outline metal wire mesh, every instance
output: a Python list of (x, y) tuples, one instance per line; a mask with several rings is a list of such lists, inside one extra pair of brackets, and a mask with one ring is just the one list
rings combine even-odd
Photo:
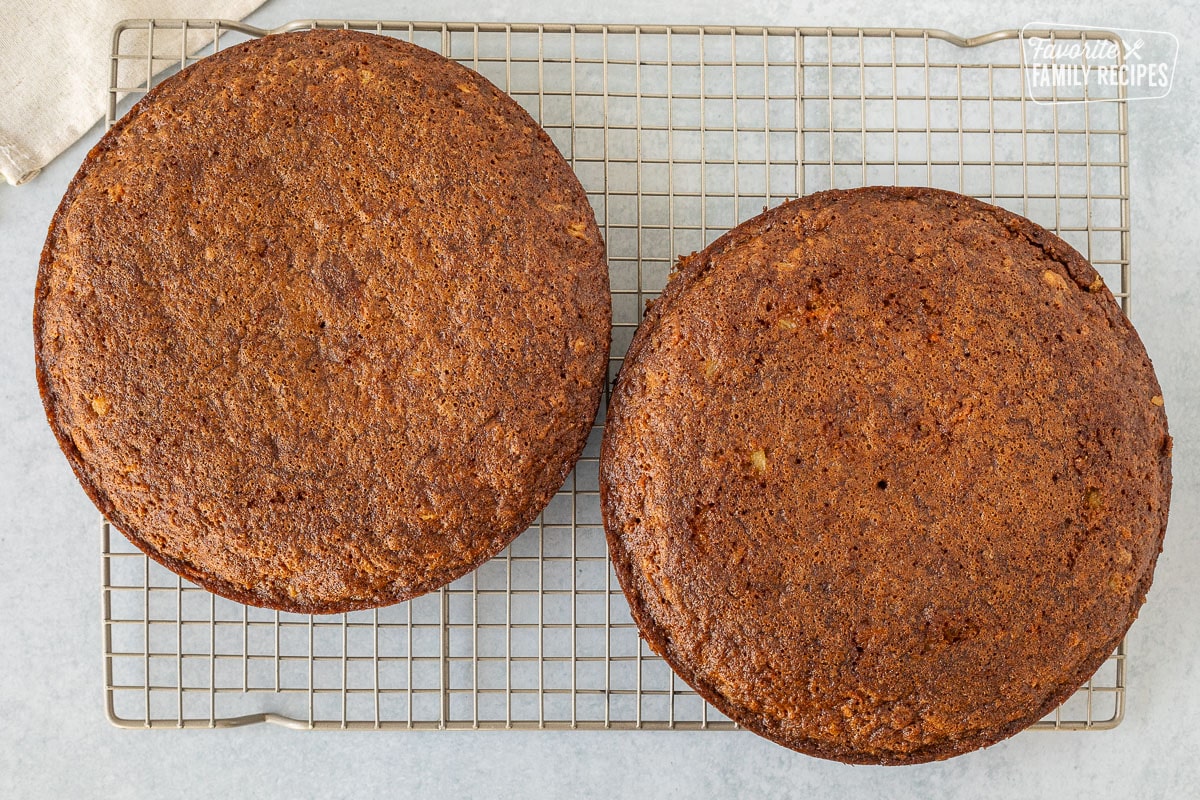
[[(510, 93), (545, 127), (586, 188), (608, 243), (614, 324), (610, 377), (614, 377), (646, 303), (662, 290), (672, 263), (769, 206), (812, 191), (880, 183), (928, 185), (960, 191), (1016, 211), (1059, 233), (1090, 259), (1129, 311), (1129, 235), (1126, 118), (1123, 102), (1035, 104), (1023, 97), (1021, 43), (1015, 30), (964, 40), (941, 31), (300, 21), (270, 31), (223, 21), (123, 21), (114, 31), (108, 120), (168, 73), (236, 40), (310, 27), (345, 27), (401, 37), (459, 60)], [(110, 721), (122, 727), (220, 727), (266, 721), (302, 728), (631, 728), (728, 729), (736, 726), (701, 700), (640, 640), (608, 561), (599, 509), (597, 464), (604, 405), (581, 461), (536, 522), (501, 555), (437, 593), (379, 610), (316, 618), (247, 607), (209, 594), (152, 563), (106, 523), (103, 527), (103, 635), (106, 705)], [(1035, 728), (1111, 729), (1124, 714), (1125, 653), (1123, 644), (1085, 686)], [(1121, 87), (1100, 99), (1083, 87), (1078, 98), (1121, 100)]]

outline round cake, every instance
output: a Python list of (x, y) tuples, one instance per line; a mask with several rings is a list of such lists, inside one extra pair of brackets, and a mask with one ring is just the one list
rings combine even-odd
[(993, 743), (1044, 717), (1090, 677), (1117, 645), (1146, 597), (1167, 521), (1171, 448), (1160, 389), (1142, 344), (1096, 271), (1066, 243), (1022, 217), (954, 193), (924, 188), (874, 188), (819, 193), (767, 211), (682, 261), (633, 339), (611, 399), (601, 461), (602, 508), (615, 568), (644, 639), (698, 692), (740, 725), (798, 751), (851, 763), (903, 764), (941, 759)]
[(393, 603), (445, 585), (495, 555), (533, 521), (572, 468), (589, 435), (606, 379), (611, 307), (603, 244), (586, 194), (546, 134), (518, 104), (478, 74), (429, 51), (388, 37), (346, 31), (316, 30), (252, 40), (204, 59), (154, 88), (89, 153), (55, 215), (42, 256), (34, 316), (38, 379), (49, 421), (82, 485), (103, 514), (152, 558), (213, 592), (245, 603), (298, 612), (335, 612)]

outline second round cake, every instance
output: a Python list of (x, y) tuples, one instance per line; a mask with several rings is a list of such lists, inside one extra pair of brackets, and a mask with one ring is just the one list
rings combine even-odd
[(1040, 719), (1090, 677), (1116, 646), (1145, 598), (1165, 529), (1170, 489), (1170, 444), (1160, 390), (1142, 344), (1094, 269), (1063, 241), (1019, 216), (953, 193), (927, 189), (871, 188), (815, 194), (764, 213), (682, 262), (634, 337), (611, 400), (601, 460), (602, 507), (613, 562), (644, 638), (704, 697), (745, 727), (805, 753), (849, 762), (899, 764), (943, 758), (990, 744)]

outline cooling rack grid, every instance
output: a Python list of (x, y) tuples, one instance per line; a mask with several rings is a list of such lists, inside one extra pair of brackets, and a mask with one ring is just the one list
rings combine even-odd
[[(661, 291), (672, 263), (769, 206), (813, 191), (873, 184), (916, 184), (952, 189), (1009, 208), (1055, 231), (1091, 260), (1129, 313), (1130, 268), (1127, 120), (1123, 89), (1065, 88), (1054, 103), (1034, 103), (1024, 94), (1022, 42), (1016, 30), (966, 39), (935, 30), (296, 21), (271, 30), (220, 20), (131, 20), (114, 29), (107, 124), (166, 75), (238, 40), (312, 27), (353, 28), (402, 38), (457, 59), (505, 89), (540, 122), (576, 171), (594, 206), (608, 244), (614, 321), (610, 377), (614, 377), (646, 303)], [(247, 607), (209, 594), (148, 560), (107, 523), (102, 526), (103, 639), (106, 707), (110, 721), (121, 727), (223, 727), (267, 721), (298, 728), (564, 728), (729, 729), (736, 726), (698, 697), (640, 640), (608, 561), (599, 508), (597, 462), (604, 405), (581, 461), (536, 522), (501, 555), (439, 592), (377, 611), (311, 617)], [(1124, 644), (1070, 700), (1034, 727), (1059, 730), (1114, 728), (1124, 715), (1126, 658)], [(1114, 38), (1095, 32), (1039, 35)]]

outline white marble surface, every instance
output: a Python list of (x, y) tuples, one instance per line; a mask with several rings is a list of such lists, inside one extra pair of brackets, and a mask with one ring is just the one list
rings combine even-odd
[(1130, 120), (1135, 319), (1161, 378), (1176, 445), (1171, 527), (1149, 601), (1130, 635), (1130, 684), (1127, 719), (1116, 731), (1095, 733), (1025, 733), (987, 750), (938, 764), (901, 768), (848, 767), (800, 756), (745, 733), (597, 732), (314, 733), (262, 727), (228, 731), (121, 731), (108, 726), (102, 711), (97, 514), (78, 488), (44, 421), (34, 380), (30, 321), (36, 267), (47, 224), (71, 176), (99, 133), (98, 127), (25, 187), (0, 186), (0, 505), (2, 510), (0, 604), (4, 620), (0, 688), (0, 797), (267, 796), (425, 795), (494, 796), (825, 796), (836, 792), (885, 797), (977, 796), (986, 797), (1194, 797), (1200, 780), (1200, 645), (1194, 593), (1200, 582), (1200, 548), (1195, 535), (1200, 516), (1200, 410), (1196, 397), (1200, 332), (1200, 229), (1195, 198), (1200, 127), (1196, 104), (1200, 61), (1200, 10), (1157, 2), (1082, 2), (1057, 14), (1038, 2), (869, 2), (858, 4), (660, 0), (655, 4), (618, 0), (570, 8), (546, 0), (456, 3), (271, 0), (250, 19), (269, 26), (300, 17), (939, 27), (969, 35), (1044, 20), (1173, 31), (1182, 40), (1175, 86), (1169, 98), (1131, 104)]

